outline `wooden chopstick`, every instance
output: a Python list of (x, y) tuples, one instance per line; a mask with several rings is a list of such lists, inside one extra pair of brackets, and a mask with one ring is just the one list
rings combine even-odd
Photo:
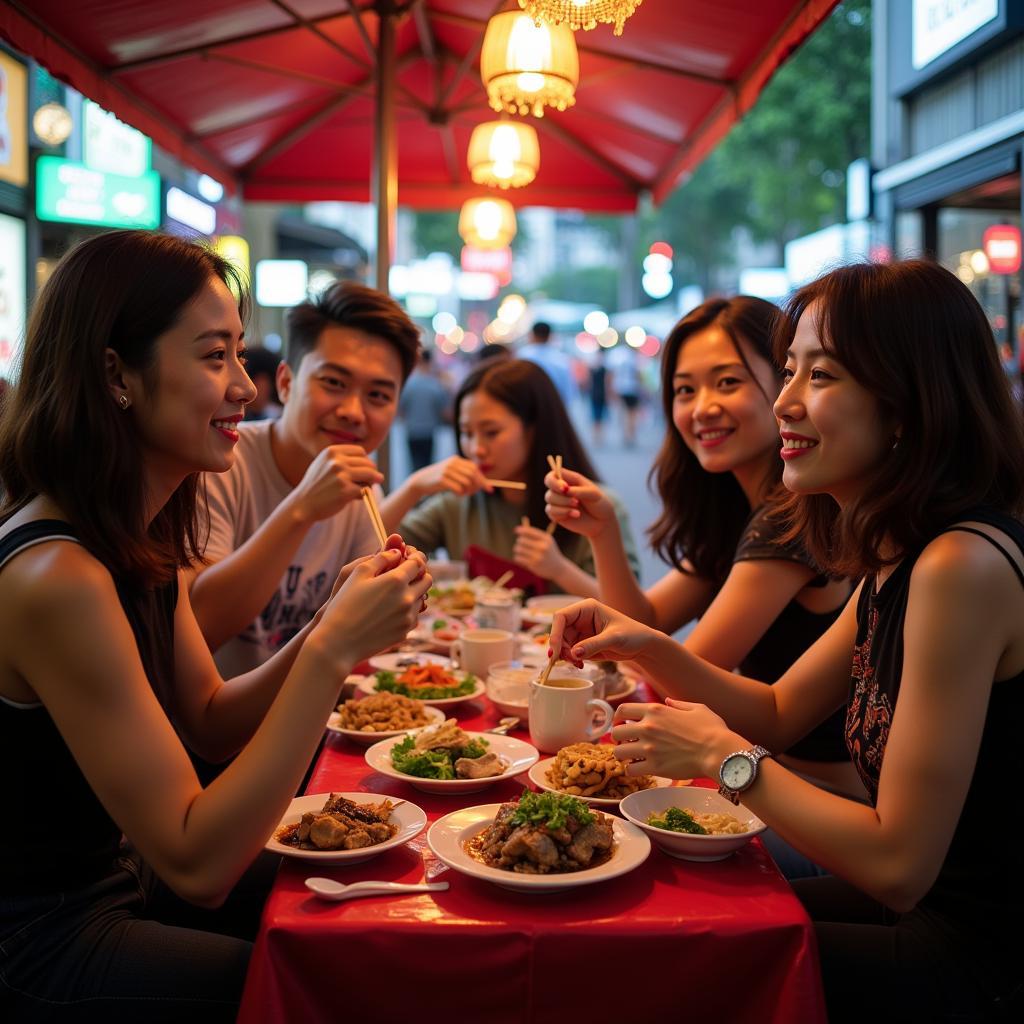
[[(553, 456), (549, 454), (547, 460), (550, 468), (558, 480), (562, 480), (562, 455)], [(551, 520), (545, 529), (549, 535), (553, 535), (557, 527), (557, 523)]]
[(553, 651), (553, 652), (547, 663), (538, 678), (538, 685), (545, 685), (552, 669), (558, 658), (558, 651)]
[(517, 490), (526, 490), (528, 485), (524, 482), (508, 480), (488, 479), (485, 481), (494, 487), (498, 487)]
[(503, 588), (510, 581), (514, 574), (514, 570), (509, 570), (504, 573), (495, 581), (494, 586), (496, 588)]
[(372, 490), (368, 487), (362, 487), (361, 492), (362, 498), (378, 539), (382, 551), (386, 545), (388, 535), (375, 500)]

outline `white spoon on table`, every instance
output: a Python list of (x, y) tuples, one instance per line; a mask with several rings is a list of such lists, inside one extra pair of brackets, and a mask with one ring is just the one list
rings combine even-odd
[(384, 894), (400, 894), (448, 890), (449, 882), (407, 884), (381, 881), (365, 881), (347, 884), (340, 883), (332, 879), (321, 877), (310, 877), (305, 880), (306, 887), (317, 896), (327, 900), (338, 901), (365, 896)]

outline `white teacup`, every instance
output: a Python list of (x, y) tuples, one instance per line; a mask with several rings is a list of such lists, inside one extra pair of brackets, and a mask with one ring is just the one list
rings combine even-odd
[[(556, 753), (560, 748), (574, 743), (595, 741), (609, 731), (613, 724), (613, 710), (608, 703), (594, 697), (594, 682), (570, 669), (555, 667), (543, 685), (538, 679), (531, 683), (529, 703), (529, 731), (532, 743), (540, 750), (547, 753)], [(601, 722), (594, 725), (594, 710), (599, 710), (604, 714)]]
[(515, 656), (516, 639), (513, 633), (506, 630), (486, 628), (465, 629), (451, 645), (451, 657), (459, 668), (481, 678), (485, 678), (491, 666), (496, 662), (512, 660)]

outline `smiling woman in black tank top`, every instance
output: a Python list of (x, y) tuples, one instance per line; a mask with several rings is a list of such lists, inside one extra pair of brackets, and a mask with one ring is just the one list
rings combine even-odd
[[(729, 754), (745, 752), (742, 802), (794, 846), (835, 875), (794, 884), (816, 924), (830, 1021), (1018, 1019), (1022, 994), (1017, 933), (1024, 910), (1024, 854), (1013, 837), (1020, 812), (1019, 726), (1024, 708), (1024, 433), (984, 313), (961, 281), (934, 263), (913, 262), (842, 267), (796, 293), (776, 337), (776, 357), (785, 364), (785, 384), (775, 407), (783, 441), (784, 483), (793, 494), (783, 511), (788, 528), (829, 571), (865, 577), (835, 625), (771, 689), (713, 668), (659, 634), (591, 601), (556, 616), (551, 639), (571, 658), (635, 658), (650, 674), (678, 680), (689, 701), (620, 707), (616, 752), (635, 774), (719, 777), (726, 792), (736, 776), (718, 774)], [(845, 705), (845, 740), (871, 799), (865, 806), (816, 790), (752, 747), (780, 750), (840, 705)]]
[[(0, 412), (0, 810), (0, 1021), (206, 1022), (234, 1020), (250, 948), (237, 932), (243, 921), (217, 912), (281, 818), (316, 747), (341, 680), (357, 661), (405, 637), (429, 582), (421, 558), (390, 549), (341, 574), (348, 577), (302, 633), (265, 665), (243, 677), (222, 681), (196, 623), (180, 576), (199, 555), (196, 509), (198, 473), (227, 470), (233, 462), (237, 420), (255, 391), (245, 372), (239, 283), (229, 264), (204, 248), (156, 232), (125, 231), (96, 236), (66, 254), (41, 292), (29, 322), (19, 379)], [(238, 754), (213, 786), (201, 788), (184, 745), (212, 761)]]

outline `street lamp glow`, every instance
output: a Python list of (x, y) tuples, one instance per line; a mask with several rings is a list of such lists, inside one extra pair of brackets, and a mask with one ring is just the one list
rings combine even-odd
[(653, 274), (670, 274), (672, 267), (672, 260), (660, 253), (650, 253), (643, 261), (643, 268), (646, 273)]
[(497, 314), (498, 319), (507, 324), (515, 324), (525, 311), (526, 307), (526, 301), (521, 295), (515, 294), (509, 294), (504, 298), (499, 307)]
[(457, 324), (456, 318), (449, 312), (443, 311), (438, 313), (433, 317), (432, 326), (436, 333), (446, 335), (450, 334)]
[(976, 275), (986, 274), (989, 270), (989, 261), (987, 256), (984, 251), (979, 249), (971, 253), (970, 260), (970, 266)]
[(670, 274), (664, 274), (644, 273), (641, 283), (644, 291), (651, 297), (655, 299), (661, 299), (666, 297), (671, 293), (673, 285), (673, 280)]
[(593, 310), (584, 317), (583, 326), (588, 333), (596, 337), (609, 326), (609, 318), (605, 312), (598, 310)]
[(597, 335), (598, 343), (604, 348), (611, 348), (617, 343), (619, 336), (617, 331), (611, 327), (607, 327)]
[(644, 343), (646, 339), (646, 333), (643, 327), (638, 325), (634, 325), (626, 329), (624, 334), (625, 340), (628, 345), (633, 348), (640, 348)]

